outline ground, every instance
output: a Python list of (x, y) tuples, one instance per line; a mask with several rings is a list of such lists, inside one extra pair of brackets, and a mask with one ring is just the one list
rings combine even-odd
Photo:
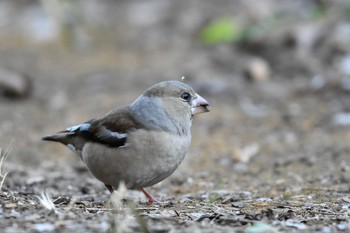
[[(0, 194), (0, 229), (4, 232), (256, 232), (333, 232), (350, 230), (350, 28), (349, 2), (345, 1), (236, 1), (221, 0), (217, 1), (106, 1), (102, 3), (90, 0), (83, 4), (79, 1), (52, 1), (53, 6), (48, 3), (32, 1), (4, 1), (0, 6), (0, 15), (4, 22), (0, 27), (0, 68), (31, 79), (30, 94), (19, 98), (0, 97), (0, 146), (4, 152), (14, 138), (13, 146), (2, 166), (1, 175), (7, 173)], [(192, 128), (192, 143), (188, 154), (178, 170), (168, 179), (147, 189), (163, 203), (152, 205), (137, 191), (118, 192), (111, 197), (104, 185), (92, 177), (78, 157), (62, 145), (40, 141), (41, 137), (100, 115), (118, 106), (132, 102), (143, 90), (160, 81), (180, 78), (186, 75), (186, 82), (211, 103), (210, 112), (195, 117)], [(230, 37), (209, 42), (202, 32), (210, 26), (216, 30), (218, 20), (234, 28)], [(54, 202), (44, 201), (47, 194)]]

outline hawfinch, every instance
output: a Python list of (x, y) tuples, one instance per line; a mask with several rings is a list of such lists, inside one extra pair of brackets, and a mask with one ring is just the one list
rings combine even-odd
[(179, 166), (188, 150), (191, 140), (191, 127), (193, 116), (201, 113), (208, 112), (209, 103), (188, 85), (179, 81), (164, 81), (149, 88), (131, 104), (113, 110), (102, 116), (68, 128), (54, 135), (43, 137), (43, 140), (59, 142), (65, 145), (79, 155), (88, 168), (92, 175), (105, 184), (108, 189), (112, 194), (114, 188), (118, 188), (120, 181), (124, 182), (127, 188), (139, 190), (143, 192), (151, 203), (156, 201), (144, 188), (156, 184), (171, 175)]

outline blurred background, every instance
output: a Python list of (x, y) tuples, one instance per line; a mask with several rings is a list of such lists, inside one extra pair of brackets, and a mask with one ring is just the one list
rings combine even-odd
[(7, 162), (8, 177), (5, 182), (7, 189), (38, 192), (42, 187), (50, 188), (53, 194), (105, 192), (103, 185), (90, 177), (77, 156), (61, 145), (41, 142), (41, 137), (101, 115), (113, 108), (131, 102), (148, 87), (163, 80), (179, 79), (186, 75), (186, 81), (199, 93), (211, 102), (211, 113), (197, 116), (193, 125), (193, 140), (189, 154), (180, 168), (172, 177), (155, 187), (161, 197), (181, 195), (216, 189), (247, 190), (260, 193), (298, 192), (302, 187), (348, 185), (350, 160), (350, 3), (346, 0), (297, 0), (291, 1), (269, 0), (179, 0), (118, 1), (84, 0), (2, 0), (0, 6), (0, 146), (5, 149), (14, 138), (15, 144)]

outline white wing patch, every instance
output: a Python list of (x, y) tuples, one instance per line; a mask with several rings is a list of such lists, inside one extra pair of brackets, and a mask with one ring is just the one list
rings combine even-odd
[[(125, 143), (127, 139), (127, 135), (126, 133), (122, 133), (114, 132), (108, 129), (104, 126), (100, 126), (97, 131), (93, 132), (89, 132), (91, 125), (88, 123), (82, 123), (84, 124), (77, 125), (67, 128), (66, 127), (66, 132), (75, 133), (79, 135), (80, 131), (82, 133), (87, 132), (87, 134), (81, 135), (84, 138), (88, 140), (95, 141), (99, 143), (106, 144), (113, 147), (119, 147), (126, 146)], [(82, 151), (77, 150), (77, 149), (74, 145), (68, 144), (70, 145), (67, 145), (71, 150), (79, 154)]]
[(127, 138), (127, 134), (126, 133), (122, 133), (114, 132), (109, 130), (104, 127), (101, 127), (98, 133), (98, 137), (102, 139), (110, 141), (111, 140), (122, 140)]
[(111, 138), (112, 137), (114, 137), (118, 139), (122, 139), (127, 137), (127, 134), (123, 134), (116, 132), (114, 132), (110, 131)]
[(79, 130), (82, 131), (87, 131), (89, 129), (90, 125), (91, 124), (85, 123), (83, 124), (76, 125), (68, 128), (66, 128), (66, 131), (70, 132), (74, 132)]

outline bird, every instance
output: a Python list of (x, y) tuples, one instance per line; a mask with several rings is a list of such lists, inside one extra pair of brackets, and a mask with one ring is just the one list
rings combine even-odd
[(181, 81), (172, 80), (158, 83), (148, 89), (133, 102), (110, 111), (101, 116), (71, 127), (52, 135), (43, 137), (42, 140), (58, 142), (63, 144), (77, 154), (85, 164), (92, 175), (105, 184), (106, 187), (112, 194), (122, 181), (128, 189), (142, 191), (150, 203), (158, 202), (145, 188), (155, 185), (171, 175), (180, 165), (189, 149), (191, 141), (191, 128), (193, 117), (198, 114), (208, 112), (210, 107), (208, 101), (195, 92), (191, 86)]

